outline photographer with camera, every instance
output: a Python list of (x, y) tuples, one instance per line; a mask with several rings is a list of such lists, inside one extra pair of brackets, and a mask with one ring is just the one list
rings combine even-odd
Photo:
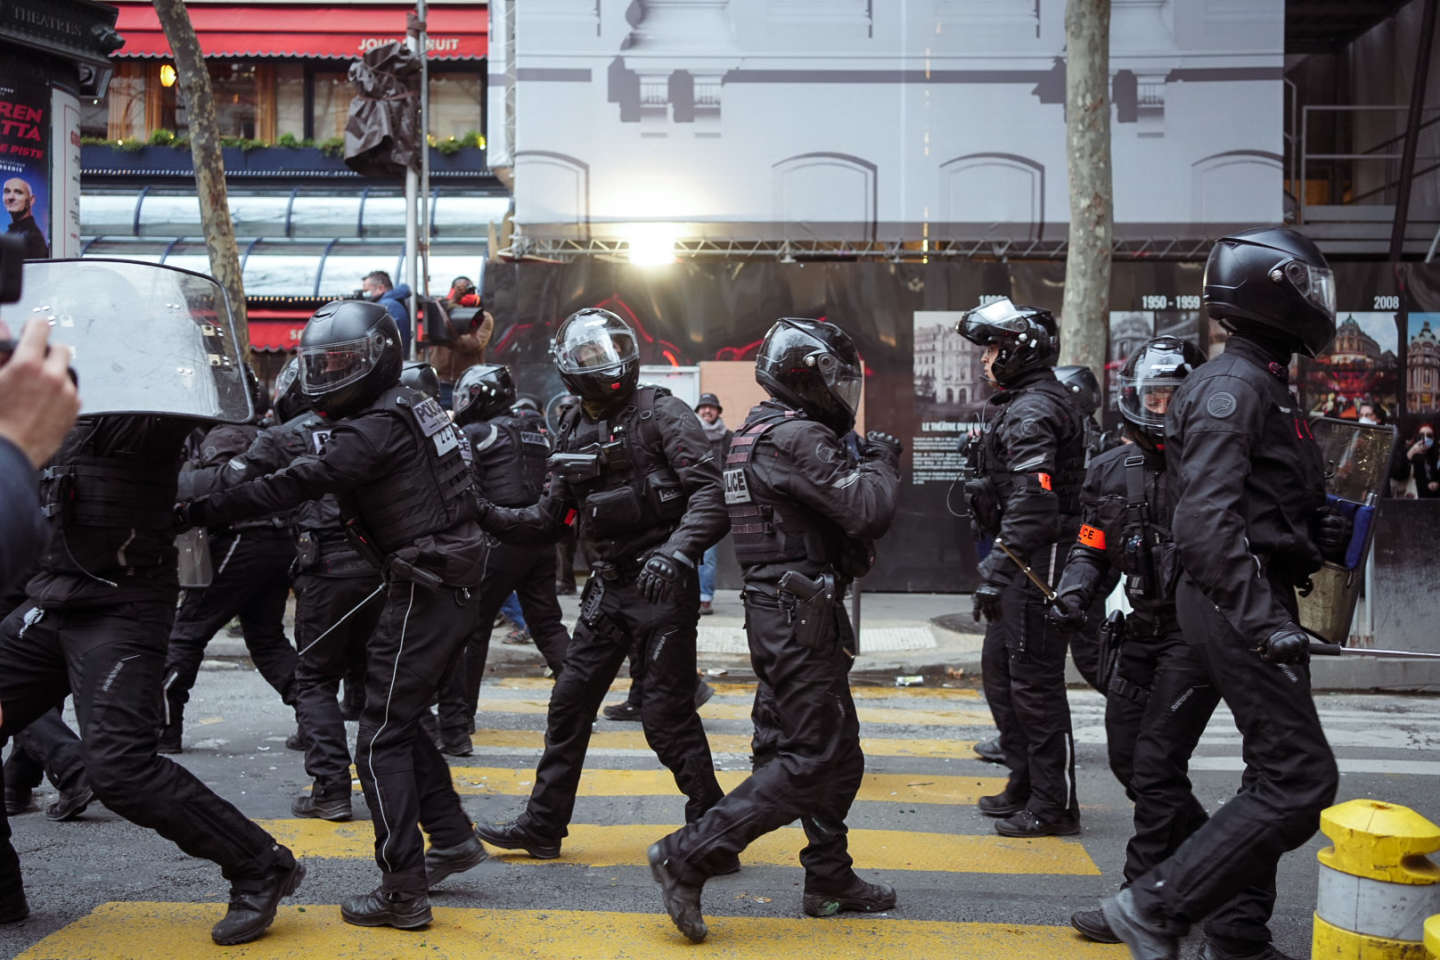
[(484, 309), (479, 294), (468, 277), (460, 276), (453, 280), (448, 295), (439, 302), (446, 314), (449, 339), (445, 341), (427, 341), (429, 362), (433, 365), (440, 380), (439, 399), (443, 407), (450, 408), (455, 384), (463, 373), (470, 367), (484, 363), (485, 352), (493, 333), (495, 321), (492, 315)]
[[(0, 343), (0, 500), (10, 507), (0, 514), (0, 592), (30, 569), (45, 537), (40, 517), (37, 470), (55, 453), (78, 415), (80, 404), (75, 383), (69, 375), (70, 349), (64, 346), (48, 348), (49, 326), (42, 322), (28, 323), (11, 353)], [(0, 321), (0, 341), (10, 341), (10, 330)]]

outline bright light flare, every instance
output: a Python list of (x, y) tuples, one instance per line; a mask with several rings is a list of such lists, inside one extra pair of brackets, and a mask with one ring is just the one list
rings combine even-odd
[(628, 256), (630, 263), (641, 266), (658, 266), (672, 264), (676, 259), (676, 245), (679, 238), (679, 229), (675, 224), (663, 223), (633, 224), (627, 232)]

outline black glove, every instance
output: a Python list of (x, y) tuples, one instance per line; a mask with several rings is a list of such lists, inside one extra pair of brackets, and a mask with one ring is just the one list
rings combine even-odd
[(205, 504), (203, 500), (191, 500), (174, 503), (173, 512), (177, 528), (181, 530), (186, 530), (194, 527), (209, 526), (205, 521)]
[(1315, 522), (1316, 542), (1323, 557), (1327, 560), (1337, 563), (1343, 563), (1353, 531), (1353, 521), (1342, 512), (1327, 504), (1316, 512)]
[(1058, 595), (1047, 608), (1046, 615), (1048, 622), (1058, 629), (1073, 632), (1081, 629), (1086, 621), (1089, 606), (1082, 602), (1082, 596), (1077, 590)]
[(1001, 599), (1002, 587), (985, 581), (975, 591), (972, 598), (972, 617), (975, 622), (980, 622), (982, 617), (989, 622), (997, 622), (1002, 618)]
[(1257, 651), (1265, 662), (1288, 664), (1302, 664), (1309, 661), (1310, 635), (1291, 620), (1272, 633), (1259, 644)]
[(885, 460), (893, 467), (898, 467), (903, 448), (901, 441), (892, 435), (879, 431), (871, 430), (866, 435), (866, 443), (865, 454), (866, 458), (877, 458)]
[(674, 557), (659, 552), (649, 555), (636, 580), (636, 587), (644, 598), (652, 604), (658, 604), (667, 598), (672, 590), (680, 581), (682, 574), (681, 565)]

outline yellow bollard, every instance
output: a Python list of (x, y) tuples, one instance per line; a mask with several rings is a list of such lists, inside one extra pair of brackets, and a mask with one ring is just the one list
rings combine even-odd
[(1440, 960), (1440, 915), (1435, 915), (1424, 922), (1424, 944), (1429, 957), (1433, 960)]
[(1321, 829), (1334, 843), (1318, 853), (1320, 868), (1312, 947), (1312, 960), (1427, 960), (1426, 940), (1440, 940), (1440, 922), (1427, 925), (1426, 918), (1440, 912), (1440, 868), (1424, 855), (1440, 850), (1440, 828), (1407, 807), (1359, 798), (1331, 807), (1321, 814)]

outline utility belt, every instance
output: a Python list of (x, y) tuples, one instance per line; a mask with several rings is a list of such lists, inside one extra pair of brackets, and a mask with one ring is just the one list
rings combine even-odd
[[(838, 609), (849, 581), (828, 570), (812, 578), (793, 570), (783, 574), (774, 586), (767, 583), (747, 583), (742, 594), (744, 602), (780, 610), (791, 627), (795, 641), (804, 647), (822, 651), (830, 651), (838, 637)], [(858, 650), (846, 650), (852, 658)]]
[(272, 515), (272, 516), (233, 522), (223, 527), (211, 528), (211, 534), (222, 537), (242, 533), (254, 535), (272, 533), (278, 536), (289, 536), (291, 518), (287, 515)]
[(307, 530), (300, 530), (295, 539), (296, 557), (293, 570), (297, 573), (336, 577), (373, 576), (377, 569), (338, 532)]
[(1177, 631), (1178, 625), (1172, 608), (1167, 611), (1140, 612), (1127, 616), (1119, 611), (1112, 612), (1101, 625), (1099, 635), (1099, 673), (1100, 687), (1107, 697), (1116, 696), (1141, 705), (1148, 701), (1151, 689), (1124, 678), (1119, 671), (1123, 647), (1129, 643), (1147, 643), (1157, 641)]

